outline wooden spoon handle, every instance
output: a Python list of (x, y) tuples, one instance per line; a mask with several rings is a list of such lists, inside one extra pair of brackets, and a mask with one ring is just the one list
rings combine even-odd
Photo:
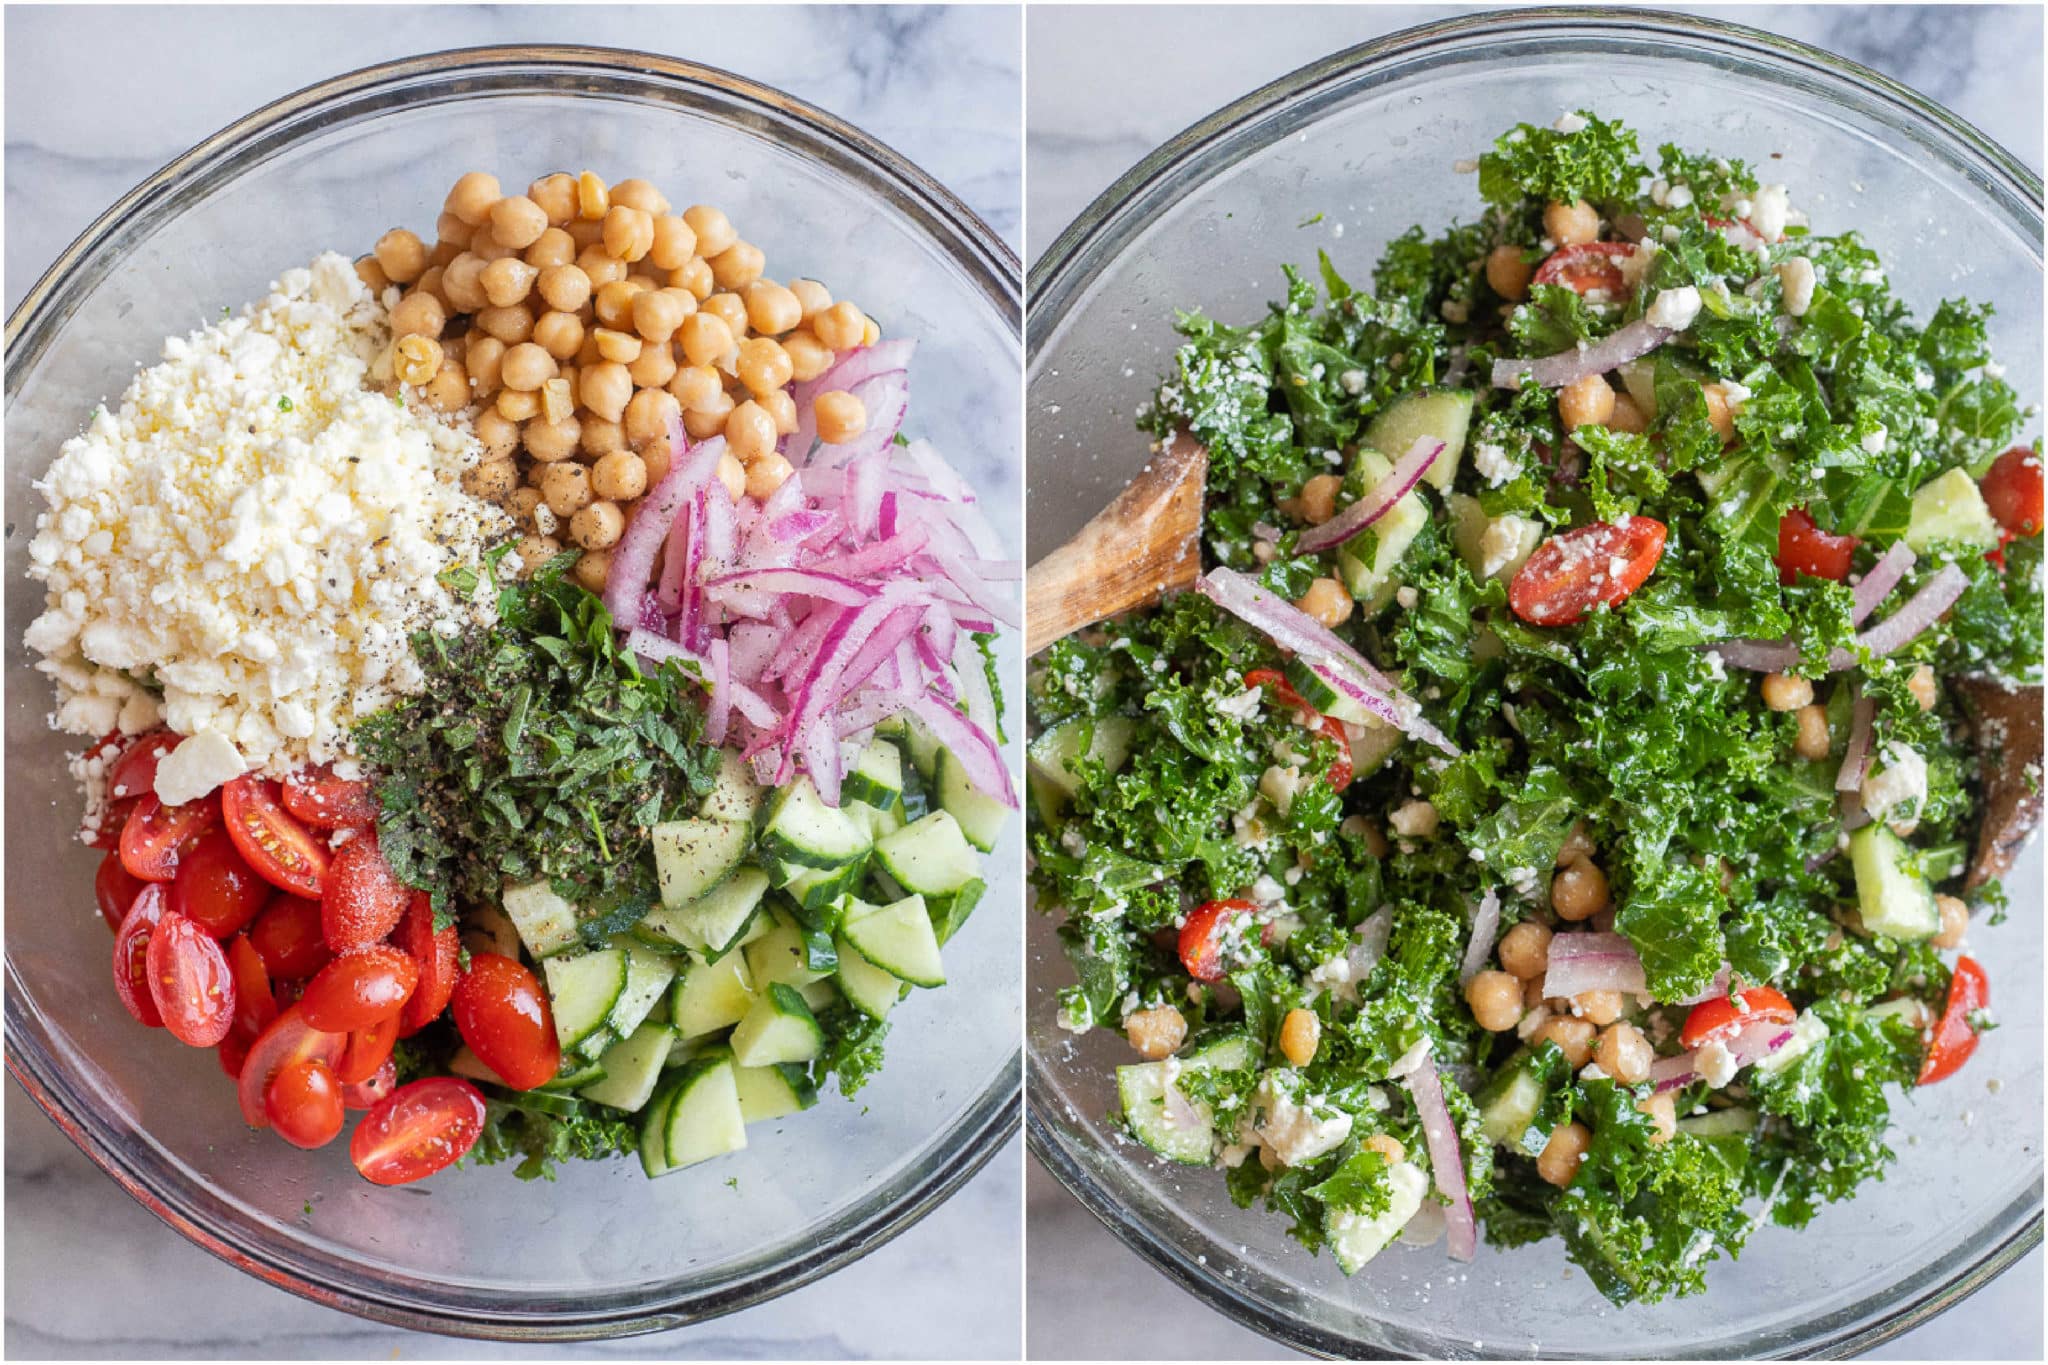
[(1183, 436), (1169, 441), (1136, 478), (1073, 538), (1031, 567), (1027, 576), (1027, 651), (1032, 655), (1083, 626), (1157, 601), (1164, 593), (1190, 587), (1200, 572), (1199, 542), (1207, 459), (1204, 447)]

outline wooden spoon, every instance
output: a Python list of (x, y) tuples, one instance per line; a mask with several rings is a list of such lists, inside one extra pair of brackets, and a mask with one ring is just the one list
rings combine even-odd
[(1157, 602), (1165, 593), (1190, 588), (1200, 573), (1199, 539), (1208, 459), (1204, 446), (1183, 433), (1169, 437), (1136, 478), (1074, 537), (1030, 568), (1027, 575), (1027, 652), (1033, 655), (1085, 625)]

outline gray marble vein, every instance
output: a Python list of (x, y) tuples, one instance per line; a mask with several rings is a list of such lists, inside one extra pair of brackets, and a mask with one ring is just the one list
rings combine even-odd
[[(1334, 50), (1458, 12), (1445, 7), (1400, 5), (1147, 7), (1032, 5), (1027, 16), (1027, 260), (1043, 252), (1073, 217), (1151, 149), (1220, 106)], [(2038, 170), (2043, 162), (2041, 9), (2031, 6), (1669, 6), (1760, 28), (1846, 55), (1938, 100)], [(1028, 1352), (1036, 1359), (1271, 1359), (1292, 1354), (1201, 1305), (1119, 1243), (1035, 1164), (1027, 1188)], [(2042, 1255), (2038, 1250), (1959, 1309), (1872, 1353), (1874, 1359), (2039, 1359), (2042, 1351)]]
[[(788, 90), (859, 126), (946, 183), (1013, 245), (1021, 244), (1021, 17), (1016, 7), (406, 7), (385, 8), (10, 8), (6, 16), (5, 151), (5, 296), (10, 309), (55, 255), (114, 200), (168, 159), (261, 103), (368, 63), (454, 47), (525, 41), (565, 41), (656, 50), (736, 71)], [(1021, 1332), (1021, 1144), (1013, 1142), (952, 1200), (904, 1235), (841, 1273), (769, 1304), (691, 1329), (593, 1346), (518, 1349), (389, 1330), (272, 1290), (191, 1246), (118, 1191), (11, 1085), (6, 1088), (6, 1354), (13, 1358), (695, 1358), (1012, 1358)], [(80, 72), (119, 73), (118, 88), (79, 100)]]

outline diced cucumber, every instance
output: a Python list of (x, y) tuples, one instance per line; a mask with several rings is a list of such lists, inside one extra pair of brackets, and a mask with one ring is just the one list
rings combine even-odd
[(820, 967), (803, 928), (794, 922), (778, 920), (767, 933), (746, 948), (745, 955), (756, 992), (763, 992), (771, 984), (803, 985), (830, 975), (837, 965)]
[(943, 747), (926, 725), (915, 716), (905, 713), (902, 739), (914, 770), (928, 781), (934, 774), (937, 756)]
[(501, 1077), (478, 1057), (467, 1045), (462, 1045), (450, 1059), (448, 1069), (451, 1074), (473, 1081), (501, 1086), (505, 1084)]
[(576, 1090), (604, 1079), (606, 1072), (601, 1060), (575, 1054), (565, 1054), (556, 1077), (539, 1088), (551, 1090)]
[(650, 912), (640, 923), (647, 932), (675, 945), (701, 952), (711, 960), (733, 950), (745, 939), (770, 881), (768, 873), (755, 866), (743, 866), (698, 900), (673, 908), (664, 905)]
[(1375, 717), (1369, 716), (1357, 728), (1357, 733), (1350, 741), (1349, 745), (1354, 779), (1368, 775), (1379, 770), (1393, 753), (1407, 740), (1404, 731)]
[(1550, 1137), (1533, 1126), (1545, 1094), (1547, 1076), (1562, 1059), (1524, 1047), (1511, 1056), (1481, 1089), (1476, 1097), (1482, 1133), (1492, 1141), (1529, 1156), (1539, 1155)]
[(501, 897), (503, 908), (529, 953), (538, 961), (579, 946), (577, 908), (555, 893), (545, 879), (522, 884), (506, 884)]
[(1862, 826), (1850, 835), (1850, 854), (1862, 922), (1868, 931), (1902, 942), (1928, 938), (1939, 932), (1940, 920), (1932, 892), (1924, 879), (1907, 863), (1910, 855), (1907, 845), (1884, 824), (1874, 823)]
[(1251, 1064), (1254, 1054), (1250, 1040), (1240, 1035), (1230, 1035), (1192, 1050), (1187, 1057), (1117, 1067), (1117, 1083), (1123, 1115), (1133, 1135), (1156, 1153), (1183, 1164), (1206, 1165), (1214, 1149), (1213, 1113), (1207, 1102), (1187, 1101), (1170, 1111), (1165, 1103), (1166, 1089), (1182, 1072), (1211, 1069), (1239, 1069)]
[(847, 999), (863, 1013), (877, 1019), (885, 1018), (909, 988), (894, 975), (868, 961), (852, 944), (841, 937), (838, 941), (839, 962), (836, 979)]
[(638, 1111), (648, 1103), (660, 1078), (674, 1035), (672, 1030), (662, 1025), (642, 1024), (633, 1034), (606, 1050), (601, 1059), (606, 1074), (602, 1080), (583, 1087), (579, 1092), (585, 1099), (628, 1112)]
[(1127, 761), (1134, 724), (1129, 718), (1113, 715), (1093, 718), (1075, 717), (1057, 724), (1034, 739), (1028, 749), (1031, 772), (1045, 783), (1061, 805), (1079, 789), (1080, 777), (1067, 765), (1084, 754), (1113, 774)]
[(1348, 1276), (1356, 1273), (1396, 1237), (1419, 1209), (1430, 1184), (1429, 1178), (1416, 1164), (1404, 1160), (1394, 1164), (1387, 1172), (1391, 1192), (1388, 1209), (1377, 1217), (1339, 1210), (1331, 1210), (1325, 1218), (1325, 1234), (1341, 1271)]
[[(1392, 600), (1399, 583), (1396, 573), (1403, 556), (1429, 519), (1429, 510), (1420, 486), (1401, 498), (1363, 533), (1345, 543), (1337, 551), (1337, 573), (1367, 617), (1375, 615)], [(1355, 457), (1354, 470), (1365, 488), (1375, 486), (1391, 472), (1391, 462), (1376, 450), (1361, 448)]]
[(500, 906), (483, 903), (464, 909), (460, 925), (461, 943), (472, 953), (489, 952), (517, 960), (524, 944), (515, 925)]
[(544, 1089), (520, 1090), (501, 1084), (482, 1083), (480, 1087), (487, 1098), (519, 1110), (551, 1118), (576, 1119), (585, 1115), (586, 1106), (581, 1100), (569, 1094)]
[(1541, 521), (1511, 513), (1489, 518), (1478, 498), (1455, 492), (1449, 498), (1454, 546), (1475, 580), (1497, 579), (1504, 582), (1512, 579), (1544, 539), (1545, 527)]
[(746, 1147), (747, 1140), (737, 1089), (734, 1058), (723, 1051), (688, 1063), (672, 1083), (675, 1095), (666, 1111), (665, 1169), (676, 1170)]
[(964, 925), (986, 891), (986, 883), (979, 878), (970, 881), (955, 892), (926, 897), (926, 904), (938, 944), (942, 947)]
[(700, 818), (752, 824), (766, 795), (766, 789), (754, 780), (750, 762), (736, 751), (728, 749), (720, 752), (720, 769), (698, 812)]
[(836, 975), (801, 985), (795, 988), (806, 1004), (816, 1013), (826, 1010), (840, 999)]
[(742, 1067), (763, 1067), (777, 1064), (807, 1062), (822, 1053), (825, 1036), (809, 1006), (794, 988), (779, 982), (770, 985), (735, 1028), (730, 1041), (735, 1061)]
[(1346, 723), (1359, 724), (1372, 717), (1359, 701), (1340, 692), (1322, 676), (1296, 656), (1283, 662), (1282, 671), (1289, 684), (1308, 706), (1325, 715), (1332, 716)]
[(804, 909), (815, 910), (835, 904), (858, 885), (867, 868), (867, 858), (858, 858), (838, 868), (821, 868), (777, 862), (770, 868), (770, 878), (789, 899)]
[(978, 875), (980, 861), (951, 811), (942, 810), (933, 812), (880, 841), (874, 851), (879, 862), (906, 892), (939, 895), (958, 891)]
[(900, 798), (883, 807), (857, 803), (847, 808), (849, 813), (864, 830), (871, 842), (879, 839), (904, 827), (909, 822)]
[(1982, 550), (1997, 549), (2000, 532), (1976, 483), (1964, 468), (1953, 467), (1913, 492), (1905, 542), (1917, 552), (1925, 552), (1938, 543), (1962, 545)]
[(669, 1168), (667, 1153), (668, 1122), (678, 1091), (674, 1082), (661, 1086), (640, 1115), (638, 1155), (645, 1175), (652, 1178), (665, 1174)]
[(1626, 391), (1646, 421), (1655, 421), (1658, 411), (1655, 396), (1655, 383), (1656, 363), (1654, 358), (1645, 357), (1627, 362), (1618, 367)]
[(844, 813), (825, 804), (808, 777), (800, 777), (770, 797), (762, 838), (764, 846), (772, 855), (790, 863), (829, 868), (841, 866), (859, 857), (869, 846), (866, 836)]
[(1785, 1070), (1830, 1034), (1830, 1028), (1825, 1021), (1810, 1010), (1803, 1010), (1796, 1016), (1793, 1026), (1793, 1037), (1782, 1046), (1758, 1060), (1754, 1067), (1755, 1074), (1768, 1077)]
[(613, 946), (627, 955), (627, 977), (625, 985), (604, 1026), (618, 1039), (629, 1040), (668, 990), (676, 972), (676, 961), (668, 954), (654, 949), (623, 934), (613, 940)]
[(900, 800), (904, 785), (902, 752), (893, 741), (877, 737), (869, 743), (842, 779), (841, 793), (842, 807), (850, 801), (874, 808), (887, 808)]
[(735, 1073), (736, 1083), (743, 1120), (749, 1124), (766, 1121), (811, 1107), (817, 1102), (817, 1089), (811, 1082), (806, 1068), (791, 1063), (767, 1067), (737, 1067)]
[(992, 851), (1010, 816), (1010, 808), (1003, 802), (982, 792), (970, 781), (962, 764), (951, 752), (942, 750), (937, 762), (936, 788), (939, 807), (954, 816), (969, 843), (984, 853)]
[(1396, 399), (1371, 420), (1363, 435), (1362, 444), (1393, 460), (1405, 455), (1418, 439), (1427, 437), (1442, 441), (1445, 447), (1423, 474), (1423, 480), (1439, 490), (1449, 489), (1455, 476), (1466, 444), (1474, 396), (1464, 392), (1417, 392)]
[(946, 982), (937, 939), (923, 897), (914, 894), (887, 906), (873, 906), (857, 900), (850, 905), (842, 925), (842, 935), (868, 961), (899, 979), (916, 986), (935, 988)]
[(1728, 1108), (1710, 1112), (1706, 1114), (1677, 1119), (1677, 1130), (1702, 1138), (1729, 1136), (1746, 1136), (1758, 1127), (1758, 1116), (1755, 1110), (1744, 1108)]
[(673, 910), (696, 902), (734, 873), (743, 864), (752, 841), (751, 825), (726, 820), (694, 818), (655, 825), (651, 831), (662, 903)]
[(553, 957), (542, 962), (555, 1026), (563, 1053), (574, 1051), (597, 1031), (603, 1028), (625, 989), (628, 976), (628, 960), (623, 950), (602, 949), (570, 957)]
[(713, 962), (694, 957), (687, 961), (671, 992), (670, 1007), (672, 1025), (679, 1039), (689, 1040), (727, 1028), (739, 1022), (753, 1002), (755, 992), (744, 953), (732, 953)]

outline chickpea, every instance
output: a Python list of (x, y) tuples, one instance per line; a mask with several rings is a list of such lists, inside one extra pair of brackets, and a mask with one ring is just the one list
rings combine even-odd
[(1534, 272), (1534, 266), (1526, 261), (1523, 248), (1505, 243), (1493, 248), (1486, 259), (1485, 274), (1489, 286), (1502, 297), (1512, 302), (1520, 302), (1526, 297)]
[(1770, 673), (1761, 680), (1760, 688), (1762, 700), (1768, 709), (1775, 712), (1786, 712), (1800, 709), (1815, 701), (1812, 683), (1806, 678), (1790, 674)]
[(1547, 1020), (1529, 1039), (1532, 1045), (1545, 1041), (1556, 1043), (1573, 1072), (1583, 1068), (1591, 1058), (1596, 1032), (1595, 1026), (1589, 1021), (1567, 1015), (1557, 1015)]
[(700, 256), (693, 258), (683, 266), (669, 272), (669, 285), (686, 291), (701, 303), (715, 291), (715, 282), (708, 263)]
[(737, 375), (749, 392), (757, 395), (781, 389), (791, 381), (793, 369), (788, 353), (770, 337), (752, 337), (738, 344)]
[(642, 349), (642, 341), (637, 335), (599, 326), (594, 332), (596, 355), (601, 359), (622, 364), (629, 364), (638, 358)]
[(550, 227), (523, 254), (523, 261), (538, 271), (572, 264), (579, 249), (571, 235), (562, 227)]
[(624, 366), (610, 361), (586, 367), (580, 371), (579, 397), (585, 408), (610, 421), (619, 421), (633, 392), (632, 380)]
[(473, 313), (489, 305), (489, 299), (483, 288), (481, 277), (488, 264), (466, 250), (443, 268), (440, 295), (456, 312)]
[(1568, 432), (1583, 426), (1604, 426), (1615, 407), (1615, 392), (1602, 375), (1592, 374), (1583, 376), (1562, 388), (1557, 399), (1561, 426)]
[(676, 294), (665, 289), (655, 289), (637, 294), (630, 300), (632, 328), (645, 340), (658, 343), (668, 343), (686, 318), (694, 313), (694, 302), (687, 310)]
[(765, 267), (765, 256), (758, 246), (739, 240), (721, 253), (708, 257), (714, 280), (721, 289), (736, 292), (754, 283), (760, 278)]
[(393, 283), (373, 254), (356, 259), (354, 265), (357, 276), (370, 290), (373, 294), (380, 295)]
[(584, 273), (593, 293), (607, 285), (624, 281), (628, 273), (626, 263), (610, 256), (601, 245), (585, 246), (580, 252), (574, 264)]
[(665, 437), (671, 420), (680, 420), (681, 408), (672, 395), (657, 387), (641, 387), (635, 392), (624, 413), (623, 428), (626, 440), (631, 446), (642, 446)]
[(441, 413), (456, 413), (467, 407), (471, 400), (468, 378), (463, 364), (458, 360), (446, 359), (430, 382), (425, 386), (424, 395), (429, 405)]
[(1574, 861), (1590, 859), (1597, 850), (1583, 820), (1579, 820), (1574, 823), (1560, 847), (1554, 865), (1561, 868)]
[(1909, 677), (1907, 687), (1923, 711), (1933, 710), (1939, 699), (1938, 683), (1932, 665), (1921, 662)]
[(1547, 971), (1547, 961), (1552, 934), (1550, 929), (1539, 921), (1525, 920), (1511, 927), (1500, 939), (1497, 950), (1503, 970), (1523, 981), (1537, 980)]
[(727, 292), (714, 294), (703, 301), (701, 308), (720, 317), (725, 323), (736, 345), (749, 335), (749, 325), (743, 300), (737, 294)]
[(1548, 204), (1543, 212), (1543, 226), (1546, 235), (1559, 246), (1573, 246), (1591, 243), (1598, 238), (1599, 219), (1595, 210), (1583, 199), (1568, 205), (1555, 201)]
[(801, 308), (800, 321), (807, 323), (817, 314), (830, 307), (833, 301), (829, 292), (823, 284), (815, 280), (801, 278), (790, 281), (787, 287), (797, 298)]
[(1653, 1145), (1661, 1145), (1669, 1141), (1676, 1133), (1675, 1095), (1669, 1091), (1638, 1100), (1634, 1108), (1652, 1118), (1654, 1127), (1651, 1141)]
[(565, 418), (557, 419), (538, 417), (526, 424), (523, 433), (525, 449), (534, 461), (545, 465), (567, 460), (577, 452), (581, 435), (579, 419), (572, 413)]
[(648, 486), (645, 466), (640, 456), (630, 451), (621, 449), (609, 452), (596, 460), (592, 467), (591, 478), (593, 491), (599, 498), (616, 502), (629, 502), (641, 496)]
[(740, 462), (729, 452), (722, 455), (716, 470), (717, 477), (728, 493), (733, 502), (737, 503), (745, 494), (746, 474)]
[(567, 518), (589, 505), (593, 500), (588, 467), (574, 461), (566, 460), (547, 464), (540, 470), (536, 483), (548, 508), (558, 517)]
[(378, 238), (372, 254), (390, 281), (400, 284), (414, 283), (427, 267), (427, 248), (417, 235), (403, 228), (394, 228)]
[(1589, 859), (1579, 859), (1568, 864), (1554, 874), (1550, 889), (1552, 907), (1562, 919), (1573, 922), (1583, 921), (1609, 907), (1610, 899), (1606, 877), (1600, 868)]
[(1156, 1061), (1169, 1056), (1180, 1047), (1187, 1033), (1186, 1020), (1173, 1005), (1163, 1005), (1150, 1009), (1134, 1011), (1123, 1020), (1126, 1036), (1132, 1047), (1148, 1059)]
[(834, 360), (834, 353), (828, 349), (808, 330), (796, 330), (781, 337), (781, 344), (790, 359), (793, 379), (801, 383), (817, 378), (830, 368)]
[(1965, 902), (1952, 895), (1942, 894), (1934, 897), (1939, 914), (1940, 930), (1931, 940), (1936, 947), (1953, 950), (1961, 945), (1969, 926), (1969, 909)]
[(850, 350), (861, 345), (864, 339), (866, 320), (859, 309), (850, 302), (841, 301), (824, 310), (811, 320), (813, 330), (821, 343), (835, 352)]
[(464, 490), (473, 497), (486, 501), (500, 502), (518, 486), (518, 470), (511, 459), (486, 459), (464, 471), (461, 482)]
[(1388, 1166), (1393, 1166), (1405, 1160), (1406, 1152), (1402, 1143), (1390, 1135), (1381, 1133), (1372, 1135), (1364, 1139), (1362, 1146), (1379, 1153)]
[(666, 387), (686, 412), (712, 402), (723, 393), (723, 386), (718, 372), (707, 364), (692, 364), (680, 368)]
[(539, 399), (535, 392), (505, 389), (498, 393), (493, 405), (500, 415), (511, 421), (523, 423), (535, 417), (539, 410)]
[(506, 347), (501, 341), (487, 335), (474, 334), (469, 338), (465, 360), (472, 392), (479, 397), (488, 397), (502, 386), (501, 366)]
[(551, 228), (558, 230), (567, 225), (575, 216), (577, 204), (575, 177), (561, 171), (532, 181), (527, 190), (526, 198), (541, 208)]
[(793, 434), (798, 429), (799, 421), (793, 397), (786, 390), (777, 390), (760, 397), (757, 401), (769, 412), (775, 423), (778, 436)]
[(1624, 1002), (1620, 991), (1608, 989), (1596, 989), (1580, 992), (1570, 998), (1577, 1016), (1586, 1020), (1597, 1027), (1604, 1027), (1614, 1024), (1624, 1012)]
[(596, 460), (625, 448), (624, 430), (620, 422), (603, 419), (593, 413), (585, 412), (579, 415), (582, 426), (581, 455), (588, 460)]
[(1656, 1054), (1643, 1034), (1627, 1022), (1611, 1022), (1600, 1035), (1595, 1051), (1594, 1060), (1606, 1074), (1623, 1084), (1634, 1085), (1647, 1079)]
[(483, 172), (469, 172), (458, 178), (444, 201), (444, 210), (474, 229), (484, 224), (491, 208), (502, 196), (499, 184), (495, 177)]
[(582, 553), (572, 570), (572, 574), (580, 585), (593, 592), (601, 592), (608, 577), (612, 554), (607, 550), (595, 550)]
[(867, 416), (864, 405), (859, 398), (844, 390), (831, 390), (817, 396), (812, 407), (820, 439), (824, 444), (837, 445), (853, 441), (866, 430)]
[(596, 222), (602, 220), (608, 212), (611, 205), (610, 194), (605, 182), (593, 172), (586, 170), (579, 175), (576, 182), (577, 212), (582, 220)]
[(556, 376), (558, 369), (555, 357), (539, 343), (529, 341), (513, 345), (506, 351), (500, 366), (501, 382), (506, 389), (524, 392), (538, 391), (546, 381)]
[(549, 217), (545, 210), (525, 195), (501, 197), (490, 209), (491, 236), (499, 243), (516, 251), (530, 247), (549, 228)]
[(531, 339), (535, 320), (534, 312), (525, 303), (506, 308), (490, 307), (480, 311), (472, 317), (474, 324), (486, 334), (496, 338), (509, 347)]
[(563, 547), (557, 538), (546, 535), (531, 534), (521, 538), (516, 549), (524, 567), (530, 572), (561, 553)]
[(1613, 408), (1605, 424), (1609, 430), (1622, 433), (1641, 435), (1648, 431), (1648, 420), (1630, 395), (1625, 392), (1615, 392)]
[(861, 345), (868, 347), (875, 345), (880, 339), (881, 335), (879, 324), (871, 317), (864, 319)]
[(528, 297), (540, 271), (515, 256), (508, 256), (487, 264), (480, 273), (479, 282), (490, 306), (508, 308), (521, 303)]
[(1816, 703), (1799, 708), (1797, 715), (1797, 727), (1794, 743), (1795, 755), (1810, 762), (1827, 758), (1831, 750), (1831, 740), (1825, 708)]
[(721, 391), (716, 401), (702, 407), (685, 410), (682, 418), (685, 431), (694, 440), (706, 440), (723, 434), (725, 424), (735, 404), (730, 394)]
[(670, 211), (670, 203), (653, 184), (641, 178), (630, 178), (618, 182), (611, 187), (610, 194), (612, 205), (625, 205), (654, 217), (666, 216)]
[(642, 259), (650, 250), (653, 240), (653, 221), (645, 211), (615, 203), (603, 219), (603, 246), (607, 254), (621, 261), (632, 262)]
[(529, 485), (516, 488), (505, 500), (505, 508), (521, 526), (535, 527), (538, 513), (543, 506), (542, 498), (538, 489)]
[(764, 335), (779, 336), (796, 328), (802, 320), (802, 305), (793, 291), (775, 282), (763, 279), (748, 286), (742, 295), (747, 307), (750, 324), (754, 331)]
[(520, 439), (520, 430), (517, 424), (503, 417), (492, 408), (487, 408), (479, 414), (473, 425), (473, 432), (484, 447), (487, 460), (509, 459), (518, 448)]
[(598, 321), (607, 327), (616, 330), (632, 330), (632, 312), (635, 299), (647, 291), (644, 285), (630, 279), (600, 285), (595, 298), (595, 312)]
[(650, 263), (665, 271), (673, 271), (686, 265), (695, 254), (697, 247), (696, 234), (682, 217), (665, 214), (653, 220), (653, 234), (647, 258)]
[(1545, 1005), (1544, 976), (1538, 976), (1527, 980), (1524, 984), (1523, 1001), (1525, 1010), (1532, 1010)]
[[(435, 263), (430, 255), (428, 266), (413, 286), (420, 292), (432, 295), (441, 301), (445, 308), (448, 303), (443, 284), (445, 273), (445, 264)], [(450, 252), (450, 259), (462, 253)]]
[(519, 254), (518, 250), (501, 243), (487, 226), (474, 233), (468, 251), (487, 263)]
[(685, 359), (692, 367), (710, 367), (734, 349), (734, 341), (730, 328), (723, 318), (715, 312), (705, 309), (685, 318), (679, 330), (679, 338)]
[(474, 228), (457, 216), (444, 209), (436, 218), (436, 234), (438, 242), (449, 243), (461, 248), (467, 247), (475, 232)]
[(578, 355), (584, 341), (585, 327), (574, 313), (548, 311), (535, 324), (532, 344), (536, 344), (558, 362), (566, 362)]
[(762, 502), (772, 496), (792, 474), (793, 466), (780, 454), (771, 451), (757, 459), (747, 467), (745, 488), (748, 495)]
[(773, 418), (757, 403), (750, 400), (737, 405), (728, 417), (724, 430), (728, 448), (745, 465), (774, 450), (776, 439)]
[(1341, 583), (1331, 577), (1319, 577), (1313, 580), (1301, 598), (1297, 599), (1294, 605), (1327, 627), (1334, 628), (1349, 619), (1355, 609), (1355, 601)]
[(445, 307), (439, 299), (430, 294), (414, 292), (405, 295), (390, 312), (389, 321), (394, 337), (401, 338), (411, 335), (439, 338), (446, 324), (447, 316)]
[(587, 550), (607, 550), (619, 540), (624, 528), (624, 516), (617, 504), (609, 501), (595, 501), (571, 514), (569, 525), (570, 538), (578, 545)]
[(653, 444), (640, 453), (647, 472), (647, 479), (650, 487), (656, 485), (669, 472), (672, 461), (671, 447), (666, 441)]
[(591, 279), (580, 267), (572, 263), (548, 267), (541, 271), (537, 279), (538, 293), (550, 308), (558, 311), (574, 313), (588, 302), (592, 293)]
[(722, 211), (708, 205), (695, 205), (685, 209), (682, 217), (697, 237), (696, 250), (699, 255), (707, 259), (724, 252), (738, 240), (738, 234)]
[(1321, 474), (1309, 478), (1302, 486), (1298, 502), (1299, 513), (1304, 521), (1311, 525), (1320, 525), (1330, 521), (1335, 514), (1335, 500), (1343, 481), (1341, 476), (1334, 474)]
[(1560, 1188), (1570, 1185), (1590, 1145), (1591, 1132), (1584, 1124), (1570, 1122), (1555, 1128), (1537, 1160), (1538, 1173), (1546, 1182)]
[(397, 378), (404, 384), (423, 387), (437, 375), (443, 362), (443, 350), (439, 342), (430, 337), (418, 335), (409, 335), (399, 339), (394, 347), (394, 367)]
[(1718, 382), (1703, 386), (1708, 419), (1725, 446), (1735, 439), (1734, 415), (1729, 403), (1726, 391)]
[(1514, 1028), (1522, 1016), (1522, 990), (1519, 982), (1504, 972), (1488, 970), (1477, 973), (1465, 987), (1465, 996), (1476, 1020), (1482, 1028), (1492, 1032), (1502, 1032)]
[(627, 365), (629, 374), (637, 388), (663, 388), (673, 379), (677, 369), (673, 345), (666, 343), (644, 345), (641, 355)]
[(1294, 1008), (1284, 1017), (1279, 1035), (1279, 1048), (1292, 1066), (1306, 1067), (1315, 1057), (1320, 1041), (1320, 1020), (1314, 1012), (1301, 1008)]

